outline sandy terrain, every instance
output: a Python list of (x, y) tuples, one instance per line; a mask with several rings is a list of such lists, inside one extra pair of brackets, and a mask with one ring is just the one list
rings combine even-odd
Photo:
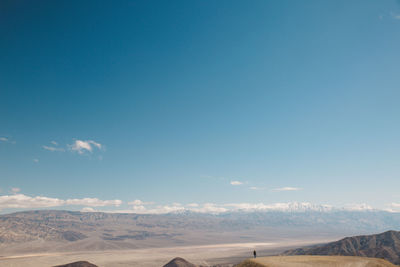
[(345, 256), (276, 256), (272, 257), (264, 257), (250, 260), (253, 262), (261, 264), (260, 266), (277, 267), (320, 267), (318, 266), (325, 267), (393, 267), (396, 266), (384, 260), (372, 258), (359, 257)]
[(159, 248), (127, 250), (109, 251), (54, 253), (17, 255), (4, 257), (0, 257), (0, 266), (8, 266), (17, 267), (22, 266), (41, 267), (50, 266), (77, 261), (84, 260), (88, 261), (102, 267), (134, 266), (149, 267), (159, 267), (163, 265), (173, 258), (179, 256), (195, 264), (208, 265), (219, 263), (238, 263), (249, 257), (255, 248), (259, 255), (271, 255), (282, 252), (289, 248), (317, 243), (325, 242), (328, 240), (300, 241), (293, 241), (289, 241), (277, 243), (235, 243), (212, 245)]

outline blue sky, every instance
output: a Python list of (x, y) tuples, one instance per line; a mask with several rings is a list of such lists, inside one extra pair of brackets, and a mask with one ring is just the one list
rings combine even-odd
[[(77, 209), (87, 206), (98, 210), (125, 209), (146, 205), (178, 205), (197, 204), (305, 202), (338, 206), (362, 203), (378, 208), (396, 207), (400, 200), (400, 104), (399, 72), (400, 54), (400, 3), (390, 0), (282, 1), (1, 1), (0, 10), (0, 210), (54, 207)], [(83, 201), (72, 205), (71, 199)], [(46, 200), (57, 204), (46, 206)], [(96, 198), (100, 203), (90, 205)]]

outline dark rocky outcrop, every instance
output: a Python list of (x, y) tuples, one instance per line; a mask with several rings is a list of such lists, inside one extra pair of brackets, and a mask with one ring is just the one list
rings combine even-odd
[(99, 266), (90, 263), (86, 261), (77, 261), (79, 262), (75, 262), (62, 265), (54, 266), (55, 267), (97, 267)]
[(162, 267), (197, 267), (197, 266), (189, 262), (182, 258), (178, 257), (172, 260)]

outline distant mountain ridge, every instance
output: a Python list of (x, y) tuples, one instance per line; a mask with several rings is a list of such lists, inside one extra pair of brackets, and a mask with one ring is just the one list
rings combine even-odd
[(400, 265), (400, 231), (387, 231), (383, 233), (372, 235), (366, 235), (350, 237), (347, 237), (338, 241), (329, 243), (324, 245), (296, 249), (284, 252), (284, 255), (331, 255), (354, 256), (372, 257), (385, 259), (394, 264)]
[(314, 211), (294, 212), (271, 211), (265, 212), (235, 212), (219, 214), (209, 214), (190, 212), (175, 214), (128, 214), (93, 212), (86, 212), (51, 210), (39, 210), (0, 215), (0, 248), (3, 254), (25, 253), (49, 251), (71, 251), (82, 250), (91, 251), (129, 249), (152, 247), (230, 243), (253, 242), (272, 242), (290, 238), (303, 239), (330, 239), (342, 236), (383, 231), (390, 229), (400, 229), (400, 214), (380, 211), (343, 211), (321, 212)]

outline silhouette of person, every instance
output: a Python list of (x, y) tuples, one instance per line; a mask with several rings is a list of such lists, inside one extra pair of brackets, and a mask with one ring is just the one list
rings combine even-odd
[(256, 251), (254, 249), (253, 253), (255, 259), (256, 257)]

